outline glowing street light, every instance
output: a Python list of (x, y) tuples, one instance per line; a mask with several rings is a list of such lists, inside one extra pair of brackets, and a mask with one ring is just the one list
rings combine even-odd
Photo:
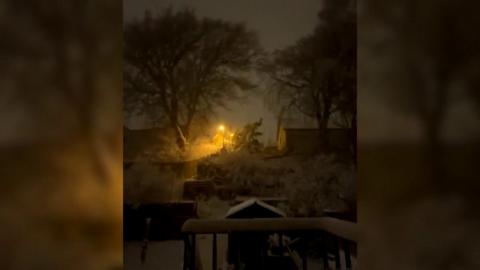
[(222, 148), (225, 148), (225, 127), (224, 125), (220, 125), (218, 129), (221, 131), (222, 131), (223, 135), (222, 133)]

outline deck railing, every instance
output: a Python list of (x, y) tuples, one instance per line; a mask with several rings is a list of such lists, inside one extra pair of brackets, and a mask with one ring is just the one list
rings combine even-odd
[[(296, 269), (302, 270), (315, 269), (308, 266), (307, 260), (308, 254), (315, 253), (322, 259), (322, 270), (329, 269), (353, 269), (352, 258), (356, 258), (356, 248), (358, 237), (357, 227), (355, 223), (327, 217), (320, 218), (266, 218), (244, 219), (221, 219), (209, 220), (191, 219), (186, 221), (182, 228), (185, 243), (184, 252), (184, 270), (197, 270), (201, 269), (201, 265), (199, 261), (196, 241), (197, 235), (207, 234), (212, 236), (212, 270), (219, 270), (217, 257), (218, 255), (217, 234), (240, 235), (258, 235), (267, 236), (275, 233), (279, 235), (280, 239), (279, 244), (283, 244), (282, 238), (285, 236), (294, 237), (299, 240), (293, 249), (297, 252), (299, 258), (295, 260)], [(261, 259), (255, 269), (265, 269), (265, 262)], [(234, 261), (235, 270), (239, 269), (238, 266), (238, 261)], [(286, 247), (291, 256), (292, 251), (291, 247)], [(331, 263), (335, 266), (330, 267)], [(343, 261), (341, 254), (343, 253)]]

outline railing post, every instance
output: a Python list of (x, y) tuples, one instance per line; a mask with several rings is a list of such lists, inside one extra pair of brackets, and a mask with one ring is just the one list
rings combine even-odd
[[(265, 263), (268, 250), (269, 246), (268, 245), (268, 241), (265, 241), (263, 247), (262, 245), (261, 254), (261, 261), (260, 268), (261, 270), (265, 270)], [(264, 239), (268, 239), (269, 234), (267, 232), (266, 234), (262, 234), (262, 236)]]
[(279, 239), (279, 245), (282, 256), (283, 256), (283, 251), (284, 247), (283, 242), (283, 236), (282, 232), (280, 232), (278, 233)]
[(196, 236), (195, 234), (191, 234), (191, 241), (190, 258), (190, 268), (191, 270), (195, 270), (196, 268)]
[(307, 270), (308, 269), (307, 265), (308, 259), (307, 249), (305, 249), (303, 253), (302, 260), (302, 264), (303, 270)]
[(327, 234), (324, 232), (322, 235), (321, 241), (322, 243), (321, 251), (323, 259), (323, 269), (325, 270), (329, 269), (329, 262), (327, 246)]
[(300, 236), (301, 246), (302, 267), (302, 270), (307, 270), (308, 268), (307, 264), (308, 260), (308, 240), (306, 239), (309, 239), (308, 235), (304, 232), (299, 235)]
[(212, 246), (213, 244), (212, 251), (212, 270), (217, 270), (217, 235), (215, 232), (213, 235), (213, 241)]
[(189, 268), (189, 240), (188, 235), (185, 235), (183, 236), (184, 240), (184, 251), (183, 266), (183, 270), (188, 270)]
[(342, 269), (341, 268), (340, 256), (339, 239), (335, 236), (333, 239), (333, 244), (335, 260), (335, 268), (338, 270)]
[(343, 247), (345, 256), (345, 260), (346, 268), (347, 270), (351, 270), (352, 268), (351, 258), (350, 251), (350, 242), (347, 240), (343, 240)]

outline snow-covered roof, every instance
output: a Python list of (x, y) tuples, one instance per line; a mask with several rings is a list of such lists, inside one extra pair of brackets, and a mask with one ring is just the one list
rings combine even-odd
[(226, 218), (227, 218), (237, 213), (255, 205), (261, 206), (262, 207), (272, 212), (277, 214), (282, 217), (286, 217), (285, 213), (279, 209), (272, 206), (256, 198), (252, 198), (250, 199), (245, 201), (237, 205), (236, 205), (229, 209), (225, 217)]

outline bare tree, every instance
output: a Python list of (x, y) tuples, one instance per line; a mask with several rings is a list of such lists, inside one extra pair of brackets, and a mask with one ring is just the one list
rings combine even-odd
[(278, 97), (279, 104), (282, 108), (280, 112), (293, 109), (316, 120), (318, 127), (321, 131), (321, 135), (325, 133), (334, 115), (339, 119), (344, 120), (341, 125), (351, 128), (356, 128), (356, 19), (354, 11), (349, 5), (349, 1), (327, 1), (328, 5), (319, 13), (320, 22), (313, 33), (301, 39), (294, 45), (273, 53), (273, 58), (264, 62), (263, 69), (270, 77), (272, 84), (269, 89)]
[(254, 87), (248, 73), (260, 52), (258, 41), (254, 32), (247, 30), (244, 25), (206, 18), (200, 20), (191, 10), (182, 10), (177, 12), (167, 9), (160, 14), (154, 16), (147, 12), (141, 21), (134, 21), (128, 24), (125, 29), (125, 57), (126, 71), (145, 83), (149, 87), (133, 87), (124, 90), (133, 91), (133, 95), (141, 95), (140, 106), (150, 103), (159, 107), (171, 128), (175, 130), (178, 146), (183, 148), (188, 141), (192, 123), (199, 117), (206, 116), (214, 112), (215, 106), (225, 106), (226, 101), (237, 98), (240, 92)]

